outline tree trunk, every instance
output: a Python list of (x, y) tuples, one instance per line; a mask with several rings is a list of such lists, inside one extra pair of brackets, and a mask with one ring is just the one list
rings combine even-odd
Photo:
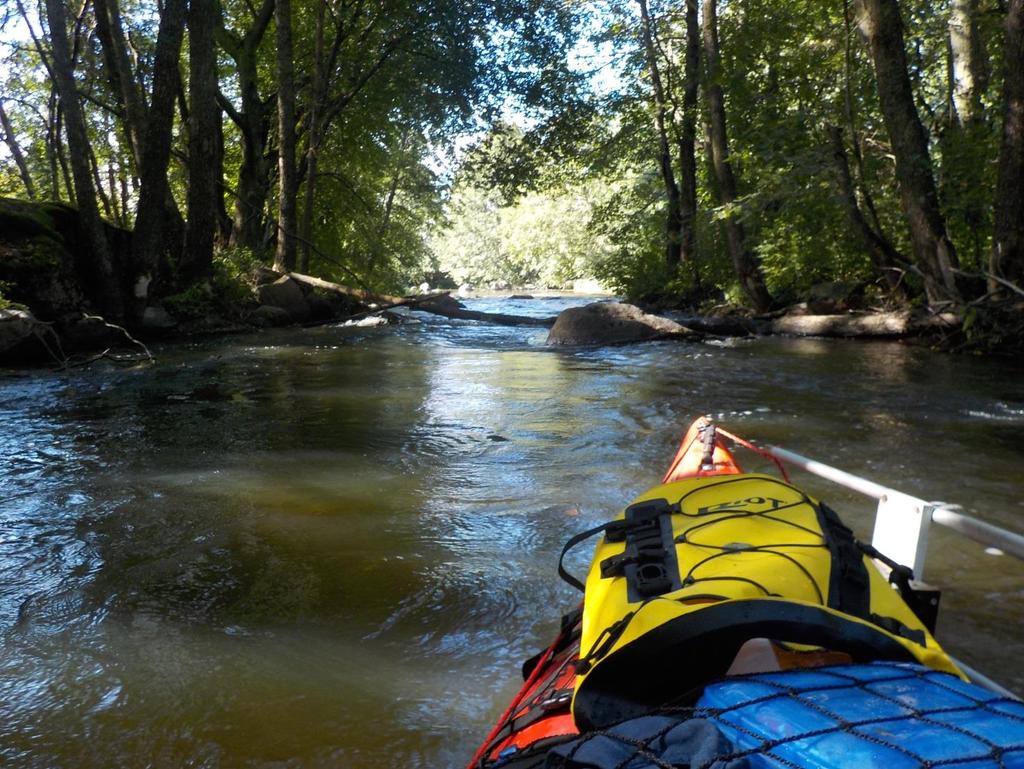
[[(117, 176), (113, 162), (108, 162), (106, 168), (106, 172), (107, 194), (115, 214), (115, 220), (118, 226), (127, 229), (127, 223), (124, 210), (121, 206), (121, 199), (118, 193)], [(113, 121), (107, 121), (108, 127), (108, 133), (113, 130)], [(123, 165), (119, 161), (118, 166)]]
[(977, 22), (978, 0), (951, 0), (948, 26), (951, 78), (950, 88), (952, 105), (956, 120), (962, 126), (971, 125), (981, 116), (981, 96), (985, 89), (987, 77), (985, 58)]
[(220, 14), (219, 0), (190, 0), (188, 16), (189, 42), (189, 101), (187, 223), (185, 242), (178, 277), (182, 288), (208, 276), (212, 268), (213, 247), (217, 223), (219, 180), (219, 128), (221, 116), (217, 101), (218, 85), (215, 34)]
[[(68, 162), (63, 139), (65, 119), (63, 109), (63, 104), (58, 94), (57, 109), (52, 140), (55, 153), (61, 172), (60, 178), (63, 182), (66, 194), (72, 206), (77, 207), (77, 195)], [(56, 199), (60, 199), (59, 193)]]
[(137, 169), (142, 167), (143, 139), (146, 123), (147, 108), (144, 95), (136, 82), (126, 48), (121, 14), (116, 0), (93, 0), (95, 10), (97, 38), (100, 42), (109, 82), (124, 112), (123, 126)]
[(968, 227), (972, 246), (970, 262), (980, 268), (984, 261), (983, 244), (989, 227), (990, 199), (984, 194), (987, 169), (979, 149), (988, 144), (989, 136), (981, 98), (987, 86), (987, 62), (978, 24), (978, 0), (951, 0), (948, 23), (948, 84), (949, 90), (946, 125), (939, 138), (942, 159), (939, 168), (939, 186), (943, 200), (952, 202), (949, 215)]
[(402, 175), (401, 170), (396, 170), (389, 185), (388, 192), (386, 197), (382, 220), (378, 231), (380, 240), (383, 241), (387, 234), (389, 228), (395, 200), (401, 179)]
[(119, 278), (97, 205), (96, 192), (92, 180), (90, 162), (91, 150), (84, 116), (76, 88), (72, 65), (71, 52), (67, 36), (67, 18), (63, 0), (46, 0), (46, 12), (52, 49), (52, 66), (55, 84), (63, 110), (71, 157), (72, 174), (81, 221), (94, 258), (98, 275), (98, 292), (101, 298), (103, 312), (112, 319), (122, 319), (124, 306), (121, 294)]
[(224, 165), (224, 127), (223, 112), (217, 103), (219, 91), (215, 85), (214, 99), (217, 116), (215, 123), (215, 138), (214, 142), (215, 156), (214, 165), (215, 169), (216, 189), (215, 199), (216, 233), (215, 241), (218, 247), (225, 247), (229, 244), (232, 228), (232, 219), (227, 210), (226, 202), (228, 191), (228, 187), (225, 182)]
[(862, 150), (861, 133), (857, 128), (857, 124), (852, 81), (853, 77), (854, 57), (852, 36), (853, 32), (853, 22), (850, 10), (850, 0), (843, 0), (844, 40), (844, 111), (851, 142), (851, 152), (854, 163), (853, 169), (861, 200), (875, 232), (888, 241), (876, 209), (867, 181), (864, 165), (864, 154)]
[(904, 260), (889, 240), (880, 232), (876, 231), (866, 219), (858, 203), (841, 130), (838, 126), (829, 126), (828, 130), (835, 168), (838, 188), (851, 222), (864, 243), (876, 273), (885, 280), (891, 292), (907, 296), (907, 286), (901, 279), (902, 270), (898, 267)]
[(103, 216), (110, 221), (116, 221), (116, 214), (111, 202), (106, 193), (100, 172), (99, 163), (94, 150), (90, 144), (90, 166), (93, 178), (94, 189), (96, 190), (98, 201), (103, 205)]
[[(1009, 0), (1006, 19), (1004, 52), (1003, 117), (1002, 137), (999, 159), (993, 246), (990, 262), (990, 270), (992, 274), (1024, 287), (1024, 0)], [(992, 288), (1001, 288), (994, 280)]]
[[(146, 103), (145, 93), (137, 78), (128, 54), (121, 12), (116, 0), (93, 0), (95, 5), (96, 31), (101, 47), (108, 79), (123, 114), (122, 125), (137, 174), (141, 175), (145, 150), (145, 141), (148, 128), (149, 108)], [(165, 209), (163, 216), (165, 231), (169, 240), (179, 240), (184, 223), (165, 175), (160, 182), (163, 188), (162, 196)]]
[(277, 243), (274, 264), (276, 269), (286, 271), (294, 270), (296, 259), (297, 210), (296, 201), (296, 144), (294, 66), (292, 38), (291, 0), (277, 0), (275, 12), (277, 48), (278, 108), (279, 150), (278, 154), (279, 180)]
[(309, 110), (309, 129), (307, 133), (306, 166), (301, 232), (303, 242), (300, 249), (299, 268), (301, 272), (309, 272), (310, 254), (314, 234), (313, 229), (315, 198), (315, 187), (317, 179), (318, 158), (321, 136), (320, 117), (325, 78), (323, 68), (325, 66), (324, 47), (326, 4), (319, 4), (314, 35), (314, 50), (313, 77)]
[(310, 254), (313, 243), (313, 225), (315, 210), (315, 188), (318, 171), (318, 147), (311, 143), (307, 149), (306, 158), (306, 175), (303, 192), (304, 200), (301, 225), (302, 239), (301, 250), (299, 254), (299, 269), (303, 272), (309, 272)]
[(36, 195), (35, 186), (23, 154), (17, 141), (12, 125), (4, 108), (2, 99), (0, 99), (0, 127), (3, 131), (5, 142), (17, 167), (29, 199), (35, 199)]
[(682, 215), (680, 205), (680, 190), (676, 180), (672, 164), (667, 125), (668, 102), (661, 77), (653, 26), (646, 0), (637, 0), (642, 20), (642, 34), (646, 58), (651, 77), (655, 106), (654, 115), (658, 138), (659, 164), (667, 199), (666, 226), (666, 263), (670, 270), (676, 270), (681, 258), (681, 237)]
[(243, 155), (240, 168), (232, 219), (231, 244), (257, 251), (264, 247), (266, 234), (265, 210), (271, 187), (271, 162), (266, 153), (269, 131), (269, 114), (259, 99), (247, 101), (243, 90), (243, 111), (241, 115), (245, 123), (241, 131), (243, 143)]
[(48, 103), (46, 118), (46, 139), (45, 144), (47, 164), (49, 172), (49, 185), (48, 196), (50, 200), (60, 200), (60, 182), (57, 149), (58, 140), (57, 119), (58, 109), (55, 89), (51, 86), (51, 91)]
[(903, 211), (908, 221), (915, 264), (922, 274), (928, 301), (959, 300), (960, 295), (956, 285), (954, 271), (958, 266), (956, 253), (946, 231), (945, 222), (940, 210), (926, 135), (917, 112), (907, 68), (902, 22), (897, 0), (860, 0), (860, 28), (868, 43), (874, 66), (882, 114), (895, 158), (895, 167)]
[(678, 147), (680, 174), (680, 207), (681, 229), (680, 257), (682, 262), (691, 265), (694, 277), (698, 287), (700, 282), (696, 259), (697, 255), (696, 221), (697, 209), (697, 188), (696, 175), (697, 169), (695, 153), (697, 104), (700, 73), (700, 23), (698, 13), (697, 0), (686, 0), (686, 47), (684, 71), (684, 96)]
[[(720, 84), (716, 0), (705, 0), (703, 8), (703, 35), (705, 59), (705, 93), (708, 111), (709, 140), (713, 169), (717, 180), (719, 196), (723, 205), (730, 206), (737, 198), (737, 185), (729, 156), (723, 91)], [(723, 219), (728, 248), (737, 276), (744, 291), (757, 312), (765, 312), (771, 308), (772, 299), (767, 290), (757, 257), (749, 248), (743, 226), (734, 212), (729, 212)]]
[(271, 186), (271, 164), (266, 152), (270, 127), (269, 103), (260, 97), (257, 64), (257, 54), (267, 28), (274, 14), (275, 0), (264, 0), (250, 27), (241, 37), (223, 28), (219, 29), (221, 46), (235, 62), (242, 110), (235, 110), (228, 100), (221, 97), (221, 105), (238, 127), (242, 137), (242, 157), (236, 191), (229, 243), (256, 251), (263, 248), (265, 236), (265, 209)]
[(859, 315), (820, 315), (783, 317), (772, 321), (769, 327), (771, 333), (801, 336), (811, 336), (853, 338), (903, 338), (938, 331), (952, 331), (958, 329), (962, 321), (956, 313), (927, 314), (918, 316), (906, 311), (897, 312)]
[(119, 168), (119, 176), (118, 180), (123, 220), (122, 226), (127, 229), (130, 227), (129, 218), (130, 201), (127, 164), (122, 164)]
[(163, 254), (169, 249), (176, 253), (180, 252), (181, 243), (174, 237), (170, 237), (165, 224), (167, 185), (166, 179), (170, 156), (174, 111), (174, 103), (180, 75), (178, 65), (186, 13), (186, 0), (165, 0), (160, 18), (154, 67), (152, 95), (143, 145), (144, 150), (140, 172), (140, 192), (133, 238), (133, 253), (135, 272), (134, 296), (135, 300), (134, 314), (140, 317), (148, 298), (150, 282), (154, 279)]

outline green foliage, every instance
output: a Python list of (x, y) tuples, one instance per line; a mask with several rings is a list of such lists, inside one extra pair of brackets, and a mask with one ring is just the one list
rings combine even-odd
[(490, 281), (503, 280), (515, 282), (518, 272), (508, 266), (504, 257), (501, 238), (499, 233), (501, 200), (499, 193), (471, 188), (457, 191), (451, 197), (448, 207), (447, 227), (430, 243), (439, 270), (449, 273), (455, 282), (482, 286)]
[(59, 204), (39, 203), (9, 199), (0, 199), (0, 246), (6, 243), (0, 252), (0, 278), (9, 282), (8, 293), (17, 294), (17, 287), (25, 288), (46, 280), (60, 272), (70, 260), (66, 250), (65, 241), (58, 228), (58, 218), (66, 228), (69, 218), (73, 224), (75, 212)]
[(611, 247), (606, 237), (590, 228), (596, 202), (602, 193), (599, 185), (581, 182), (573, 187), (530, 193), (507, 205), (500, 190), (459, 185), (449, 201), (447, 224), (430, 243), (438, 269), (450, 274), (456, 282), (480, 286), (499, 281), (518, 286), (562, 287), (578, 278), (593, 276), (599, 262), (610, 253)]
[(460, 165), (459, 174), (461, 183), (465, 186), (496, 190), (500, 193), (502, 204), (510, 205), (524, 192), (536, 189), (539, 175), (545, 166), (545, 160), (536, 144), (529, 141), (524, 131), (517, 124), (502, 122), (496, 125), (468, 152)]
[(5, 293), (11, 290), (12, 285), (8, 282), (0, 281), (0, 310), (11, 309), (14, 305), (10, 300), (6, 298)]
[(263, 261), (248, 249), (235, 247), (223, 250), (215, 254), (213, 262), (213, 271), (208, 281), (199, 282), (178, 293), (165, 297), (163, 302), (167, 310), (176, 317), (183, 320), (195, 320), (214, 314), (233, 315), (253, 301), (256, 271)]
[(206, 316), (218, 310), (219, 307), (212, 289), (209, 283), (201, 282), (193, 285), (181, 292), (165, 297), (163, 301), (165, 307), (175, 317), (182, 320), (195, 320)]
[[(878, 280), (838, 193), (827, 127), (843, 127), (859, 202), (868, 220), (905, 255), (910, 249), (869, 54), (844, 10), (855, 5), (814, 0), (719, 2), (720, 80), (725, 94), (731, 157), (739, 182), (739, 198), (721, 207), (698, 134), (697, 260), (673, 270), (666, 263), (666, 192), (660, 173), (651, 78), (635, 2), (566, 3), (560, 0), (404, 0), (374, 4), (293, 0), (301, 166), (311, 138), (315, 104), (331, 114), (317, 153), (310, 271), (337, 281), (391, 292), (438, 270), (476, 286), (495, 281), (555, 286), (590, 275), (628, 295), (695, 304), (740, 296), (721, 228), (725, 213), (739, 217), (775, 297), (797, 301), (818, 281)], [(980, 97), (983, 113), (975, 125), (955, 130), (948, 108), (948, 7), (921, 0), (901, 0), (914, 96), (929, 136), (944, 214), (963, 266), (983, 268), (991, 244), (991, 210), (1000, 132), (1001, 13), (982, 12), (978, 18), (990, 73)], [(236, 114), (241, 108), (239, 73), (250, 63), (266, 119), (260, 160), (268, 195), (256, 215), (266, 233), (262, 255), (236, 249), (217, 254), (209, 282), (168, 299), (183, 314), (200, 314), (249, 300), (248, 272), (271, 251), (276, 213), (276, 82), (273, 25), (241, 65), (234, 55), (257, 18), (261, 2), (223, 0), (219, 87)], [(78, 40), (76, 74), (92, 144), (102, 212), (110, 220), (129, 228), (139, 194), (119, 96), (96, 38), (90, 33)], [(2, 44), (5, 105), (41, 198), (69, 198), (51, 86), (38, 51), (32, 45)], [(681, 129), (685, 5), (679, 0), (649, 0), (669, 95), (668, 135), (675, 164)], [(120, 4), (140, 84), (151, 91), (159, 7), (153, 0), (128, 0)], [(230, 209), (245, 159), (245, 136), (233, 120), (224, 119), (225, 202)], [(47, 267), (58, 255), (41, 220), (38, 247), (21, 250), (27, 266)], [(466, 152), (453, 184), (439, 160), (468, 135), (483, 136)], [(187, 157), (189, 133), (184, 102), (175, 114), (173, 156)], [(172, 162), (169, 173), (172, 194), (182, 208), (188, 181), (186, 163)], [(0, 194), (24, 195), (16, 168), (0, 163)], [(317, 61), (317, 19), (326, 20), (324, 50)], [(94, 10), (86, 5), (81, 30), (94, 30)], [(700, 135), (707, 111), (701, 95), (695, 122)], [(600, 90), (584, 69), (589, 66), (606, 77)], [(181, 63), (183, 85), (188, 82), (187, 39)], [(584, 29), (593, 39), (578, 47)]]
[(210, 283), (214, 296), (224, 304), (232, 306), (241, 305), (252, 301), (255, 284), (255, 275), (263, 260), (249, 249), (238, 247), (233, 247), (215, 253), (213, 261), (213, 273)]

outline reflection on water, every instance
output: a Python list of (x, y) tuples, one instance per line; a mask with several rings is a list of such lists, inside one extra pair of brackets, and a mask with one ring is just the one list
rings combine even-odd
[[(158, 365), (133, 371), (108, 368), (0, 381), (0, 758), (7, 767), (459, 767), (515, 689), (518, 664), (553, 634), (559, 613), (576, 599), (553, 575), (558, 551), (566, 537), (606, 517), (659, 477), (683, 426), (695, 415), (710, 412), (747, 437), (788, 446), (927, 498), (952, 500), (997, 523), (1024, 529), (1023, 369), (998, 362), (946, 357), (897, 345), (773, 339), (702, 345), (666, 343), (583, 351), (546, 351), (543, 330), (487, 327), (419, 316), (421, 323), (396, 329), (283, 331), (161, 350)], [(1021, 690), (1023, 566), (936, 530), (927, 577), (946, 589), (940, 634), (955, 653)], [(808, 491), (828, 497), (863, 535), (870, 529), (870, 505), (804, 477)], [(541, 300), (504, 303), (505, 311), (550, 314), (565, 304)]]

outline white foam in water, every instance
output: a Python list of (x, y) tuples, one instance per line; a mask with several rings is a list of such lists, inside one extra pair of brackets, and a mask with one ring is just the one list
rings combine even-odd
[(1024, 423), (1024, 408), (1015, 408), (1003, 402), (998, 402), (994, 404), (994, 409), (990, 411), (984, 410), (969, 409), (964, 412), (967, 416), (986, 420), (1019, 423)]

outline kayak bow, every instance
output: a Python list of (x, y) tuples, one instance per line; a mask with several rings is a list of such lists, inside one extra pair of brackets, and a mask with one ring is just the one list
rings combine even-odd
[[(601, 535), (586, 581), (582, 606), (564, 616), (555, 642), (523, 666), (524, 684), (471, 760), (468, 769), (607, 766), (638, 768), (668, 765), (653, 750), (668, 750), (674, 726), (699, 720), (715, 741), (718, 759), (748, 758), (751, 766), (921, 766), (978, 761), (977, 767), (1024, 766), (1024, 711), (992, 707), (993, 697), (970, 685), (905, 600), (913, 597), (909, 571), (858, 540), (830, 508), (779, 478), (743, 471), (731, 453), (731, 443), (763, 453), (750, 443), (717, 427), (710, 418), (699, 418), (689, 428), (661, 482), (630, 504), (619, 517), (572, 538), (562, 553), (590, 536)], [(893, 747), (895, 738), (867, 732), (886, 720), (914, 748)], [(877, 692), (879, 680), (898, 681), (899, 695)], [(948, 727), (926, 705), (939, 715), (957, 709), (956, 724)], [(655, 740), (645, 735), (652, 718), (663, 719)], [(559, 566), (560, 573), (579, 588), (584, 585)], [(898, 748), (905, 763), (893, 763), (891, 752)], [(617, 734), (627, 751), (611, 749)], [(832, 740), (838, 748), (830, 752), (818, 744)], [(1020, 758), (1020, 763), (1002, 761), (1007, 754)]]

